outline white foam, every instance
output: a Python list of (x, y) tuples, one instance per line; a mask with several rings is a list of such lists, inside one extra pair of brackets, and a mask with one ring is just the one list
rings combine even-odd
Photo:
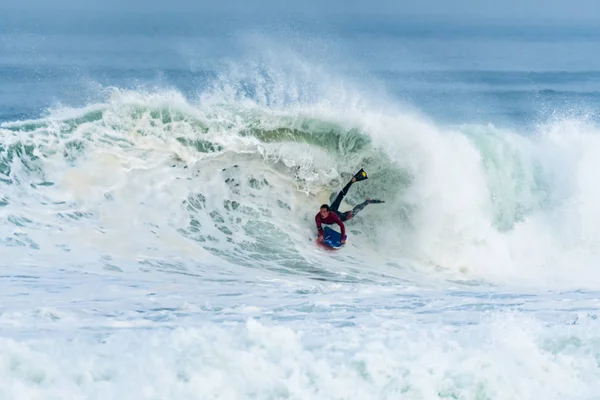
[(1, 394), (3, 398), (111, 398), (124, 396), (128, 398), (210, 398), (233, 399), (253, 397), (263, 398), (324, 399), (354, 398), (373, 399), (405, 397), (419, 399), (456, 398), (591, 399), (597, 394), (600, 378), (594, 354), (598, 352), (596, 335), (592, 329), (580, 328), (546, 327), (526, 318), (508, 316), (467, 327), (418, 326), (394, 323), (386, 327), (344, 328), (332, 331), (313, 323), (304, 323), (303, 330), (250, 320), (246, 324), (227, 326), (209, 324), (202, 327), (159, 331), (132, 330), (116, 332), (98, 341), (91, 337), (74, 340), (45, 340), (21, 341), (13, 339), (0, 339)]

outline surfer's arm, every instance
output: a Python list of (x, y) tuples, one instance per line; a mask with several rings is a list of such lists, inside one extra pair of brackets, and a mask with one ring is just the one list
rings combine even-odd
[(340, 226), (341, 232), (341, 240), (344, 241), (346, 240), (345, 229), (344, 223), (341, 220), (337, 214), (333, 213), (334, 218), (334, 222), (336, 223)]
[(319, 237), (322, 237), (323, 235), (323, 231), (320, 216), (318, 213), (315, 217), (315, 221), (317, 226), (318, 234)]

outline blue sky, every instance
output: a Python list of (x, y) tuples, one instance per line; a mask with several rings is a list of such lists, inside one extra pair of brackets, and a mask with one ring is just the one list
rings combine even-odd
[(336, 0), (330, 1), (308, 0), (289, 1), (281, 0), (219, 0), (213, 1), (191, 0), (7, 0), (1, 0), (0, 9), (36, 12), (36, 10), (79, 13), (91, 12), (127, 13), (142, 9), (148, 12), (193, 13), (217, 12), (221, 13), (268, 14), (320, 14), (332, 16), (346, 14), (376, 14), (400, 16), (408, 16), (412, 15), (450, 18), (455, 20), (468, 19), (523, 19), (533, 21), (543, 21), (552, 20), (600, 22), (600, 5), (597, 0), (417, 0), (403, 0), (399, 1), (385, 0)]

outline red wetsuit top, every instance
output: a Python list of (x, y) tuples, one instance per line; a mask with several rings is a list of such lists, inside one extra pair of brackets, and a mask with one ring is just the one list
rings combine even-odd
[(327, 218), (322, 218), (319, 212), (315, 217), (315, 220), (318, 230), (320, 236), (324, 235), (323, 234), (322, 223), (329, 225), (335, 223), (339, 225), (341, 229), (341, 235), (342, 239), (346, 240), (345, 231), (345, 227), (343, 223), (337, 214), (333, 211), (329, 211)]

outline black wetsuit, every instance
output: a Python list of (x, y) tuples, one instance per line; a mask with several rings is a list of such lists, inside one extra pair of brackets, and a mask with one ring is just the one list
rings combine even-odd
[(342, 221), (346, 221), (352, 218), (368, 204), (370, 203), (369, 199), (363, 202), (354, 207), (351, 211), (343, 212), (337, 211), (343, 199), (344, 198), (353, 182), (351, 180), (342, 190), (337, 196), (330, 206), (330, 211), (334, 212), (339, 216)]

